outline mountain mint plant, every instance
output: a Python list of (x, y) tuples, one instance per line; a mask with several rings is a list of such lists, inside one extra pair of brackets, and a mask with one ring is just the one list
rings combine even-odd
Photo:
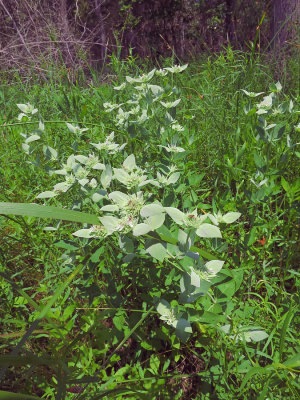
[[(173, 191), (183, 182), (188, 143), (184, 134), (185, 129), (176, 118), (176, 111), (181, 99), (174, 99), (174, 95), (179, 92), (177, 88), (170, 86), (161, 87), (157, 84), (156, 79), (172, 74), (172, 83), (175, 75), (186, 69), (187, 65), (152, 71), (137, 78), (126, 76), (126, 82), (115, 88), (116, 96), (113, 103), (103, 103), (104, 112), (110, 113), (113, 118), (112, 122), (123, 135), (112, 132), (107, 135), (93, 133), (93, 139), (81, 153), (77, 149), (65, 159), (60, 159), (59, 152), (46, 144), (44, 136), (45, 127), (41, 121), (38, 130), (29, 135), (24, 135), (23, 148), (27, 155), (39, 154), (39, 158), (45, 157), (51, 177), (58, 181), (51, 187), (36, 196), (36, 200), (45, 202), (44, 207), (55, 198), (58, 203), (62, 194), (62, 203), (66, 200), (65, 194), (69, 192), (68, 199), (77, 199), (77, 209), (86, 209), (94, 214), (82, 214), (83, 227), (73, 232), (73, 236), (82, 241), (82, 245), (88, 247), (92, 241), (100, 248), (111, 242), (123, 257), (119, 264), (135, 265), (139, 259), (148, 259), (155, 269), (158, 263), (163, 265), (167, 269), (171, 264), (181, 274), (181, 278), (175, 283), (178, 293), (170, 303), (163, 297), (154, 299), (160, 319), (173, 328), (181, 340), (186, 341), (193, 330), (189, 318), (189, 309), (184, 305), (194, 303), (201, 296), (208, 294), (215, 278), (223, 266), (224, 260), (204, 260), (194, 243), (205, 239), (222, 238), (220, 225), (234, 223), (241, 215), (237, 212), (221, 214), (202, 213), (197, 206), (191, 209), (185, 209), (179, 199), (175, 195), (172, 205), (167, 195), (177, 193)], [(25, 118), (29, 119), (38, 112), (32, 105), (18, 105), (22, 112), (18, 119)], [(67, 123), (67, 127), (79, 144), (83, 132), (89, 134), (87, 128), (83, 128)], [(138, 146), (141, 140), (145, 143), (144, 150), (137, 155), (124, 152), (136, 142)], [(128, 101), (118, 104), (117, 100), (118, 92), (127, 89)], [(272, 97), (260, 104), (259, 109), (268, 113), (272, 104)], [(1, 203), (0, 213), (11, 213), (5, 207), (5, 203)], [(148, 164), (149, 155), (158, 161), (153, 165)], [(26, 216), (26, 205), (22, 205), (23, 213)], [(174, 301), (178, 305), (174, 307), (170, 304)], [(103, 138), (95, 141), (95, 136)], [(161, 287), (161, 294), (166, 291)], [(37, 210), (35, 217), (40, 216)], [(87, 221), (85, 215), (90, 215)], [(90, 223), (90, 218), (96, 222)]]

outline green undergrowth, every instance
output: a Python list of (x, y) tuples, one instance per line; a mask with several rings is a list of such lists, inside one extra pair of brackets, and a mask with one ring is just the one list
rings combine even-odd
[(44, 84), (18, 79), (1, 86), (0, 142), (0, 320), (0, 398), (86, 399), (294, 399), (298, 399), (300, 358), (296, 327), (299, 322), (299, 193), (299, 95), (290, 72), (274, 73), (271, 66), (257, 60), (250, 63), (247, 55), (229, 50), (223, 54), (179, 68), (173, 60), (162, 61), (159, 66), (144, 66), (132, 58), (123, 62), (112, 57), (105, 76), (92, 71), (84, 81), (70, 82), (67, 74), (62, 84), (50, 74)]

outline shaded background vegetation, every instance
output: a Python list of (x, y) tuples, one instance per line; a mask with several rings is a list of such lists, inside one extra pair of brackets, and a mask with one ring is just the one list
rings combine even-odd
[(125, 58), (129, 55), (155, 59), (161, 56), (168, 57), (174, 54), (182, 59), (196, 59), (204, 52), (214, 52), (229, 44), (235, 49), (276, 50), (277, 56), (283, 51), (287, 55), (297, 48), (297, 30), (300, 6), (298, 0), (266, 0), (260, 1), (238, 0), (154, 0), (150, 2), (145, 0), (22, 0), (0, 0), (0, 65), (2, 70), (16, 70), (23, 75), (33, 68), (43, 76), (51, 67), (61, 65), (69, 69), (69, 74), (88, 65), (97, 70), (104, 64), (108, 56), (113, 53)]

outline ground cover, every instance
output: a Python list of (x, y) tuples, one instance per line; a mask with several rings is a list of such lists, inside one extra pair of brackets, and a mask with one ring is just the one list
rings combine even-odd
[(138, 66), (134, 60), (122, 62), (112, 58), (109, 75), (101, 82), (95, 73), (83, 84), (61, 83), (51, 78), (45, 85), (20, 82), (14, 86), (2, 85), (0, 227), (1, 297), (0, 370), (2, 399), (10, 392), (46, 399), (98, 399), (102, 398), (155, 399), (268, 399), (298, 398), (299, 348), (297, 337), (299, 237), (299, 98), (290, 75), (274, 76), (270, 67), (229, 50), (225, 53), (201, 63), (178, 66), (172, 59), (157, 67)]

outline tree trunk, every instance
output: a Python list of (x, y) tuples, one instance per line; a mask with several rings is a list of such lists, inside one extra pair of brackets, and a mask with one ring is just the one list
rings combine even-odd
[(64, 42), (60, 45), (63, 50), (64, 59), (66, 66), (70, 67), (74, 64), (73, 53), (73, 44), (70, 42), (73, 37), (70, 31), (70, 29), (68, 17), (68, 11), (67, 0), (60, 0), (58, 4), (58, 20), (60, 25), (60, 29), (61, 39)]
[(104, 4), (105, 0), (95, 0), (95, 10), (98, 20), (98, 27), (99, 25), (98, 33), (99, 41), (101, 44), (100, 52), (100, 56), (102, 61), (105, 59), (106, 49), (106, 33), (104, 23), (104, 18), (102, 12), (101, 6)]
[(236, 0), (226, 0), (226, 9), (225, 22), (225, 26), (227, 37), (227, 39), (229, 43), (233, 43), (234, 42), (236, 38), (235, 25), (235, 19), (234, 12), (236, 4)]
[(299, 24), (300, 8), (300, 4), (298, 0), (273, 0), (272, 16), (271, 29), (271, 41), (273, 41), (273, 48), (278, 50), (287, 44), (293, 42), (297, 35), (297, 29), (299, 33), (299, 27), (296, 25)]

